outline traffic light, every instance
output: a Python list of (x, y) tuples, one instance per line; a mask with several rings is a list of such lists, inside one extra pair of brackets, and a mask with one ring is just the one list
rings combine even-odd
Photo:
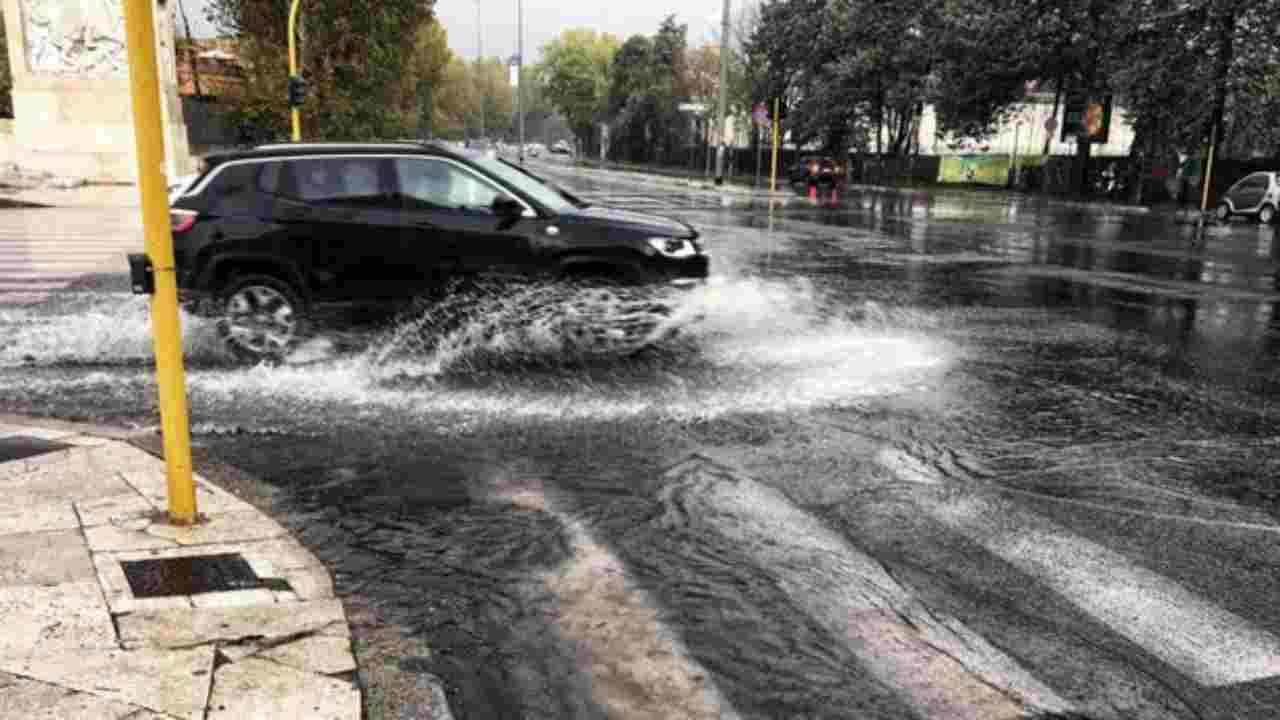
[(290, 107), (299, 107), (303, 105), (305, 99), (306, 89), (306, 82), (301, 76), (291, 76), (289, 79), (288, 93), (289, 103)]

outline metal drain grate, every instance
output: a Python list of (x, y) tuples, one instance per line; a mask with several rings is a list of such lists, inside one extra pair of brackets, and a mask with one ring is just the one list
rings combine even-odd
[(259, 578), (240, 553), (227, 553), (214, 555), (132, 561), (122, 561), (121, 565), (134, 597), (139, 598), (165, 597), (261, 588), (276, 590), (291, 590), (286, 581), (272, 578)]
[(73, 446), (65, 444), (28, 436), (17, 435), (0, 438), (0, 463), (16, 460), (71, 448)]

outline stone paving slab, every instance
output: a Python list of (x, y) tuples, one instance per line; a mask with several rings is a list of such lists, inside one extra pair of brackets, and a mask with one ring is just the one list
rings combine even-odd
[[(166, 516), (167, 480), (163, 461), (112, 437), (84, 434), (63, 424), (50, 428), (25, 426), (6, 415), (0, 429), (15, 459), (0, 463), (0, 610), (6, 631), (0, 633), (0, 717), (112, 720), (236, 718), (327, 718), (355, 720), (362, 715), (360, 691), (349, 678), (356, 668), (346, 616), (327, 569), (282, 527), (246, 502), (197, 476), (197, 506), (202, 521), (191, 529), (171, 526)], [(238, 553), (262, 582), (263, 587), (156, 597), (135, 597), (121, 562), (186, 557)], [(51, 451), (40, 442), (57, 442), (68, 447)]]
[(212, 675), (215, 648), (199, 647), (190, 649), (163, 651), (125, 651), (120, 649), (37, 655), (23, 660), (0, 661), (0, 670), (79, 691), (146, 708), (151, 711), (196, 720), (203, 717)]
[(0, 672), (0, 718), (21, 718), (25, 720), (165, 720), (166, 716), (158, 714), (139, 706), (49, 683)]
[(76, 530), (60, 530), (56, 531), (0, 535), (0, 586), (23, 585), (56, 585), (94, 579), (95, 575), (90, 556), (84, 545), (83, 536)]
[(125, 647), (181, 648), (203, 643), (233, 643), (247, 640), (290, 637), (311, 634), (348, 637), (349, 633), (341, 603), (335, 599), (318, 601), (239, 607), (195, 609), (179, 609), (118, 615), (119, 637)]
[(49, 586), (23, 585), (0, 587), (0, 614), (6, 630), (0, 634), (0, 657), (24, 656), (36, 653), (68, 650), (101, 649), (118, 647), (116, 635), (101, 589), (95, 580)]
[(250, 657), (217, 669), (208, 715), (208, 720), (275, 720), (285, 718), (307, 718), (311, 720), (335, 720), (360, 716), (360, 694), (350, 683), (290, 668), (262, 659)]

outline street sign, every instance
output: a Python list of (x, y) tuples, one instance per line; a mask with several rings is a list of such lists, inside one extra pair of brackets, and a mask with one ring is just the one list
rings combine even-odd
[(1057, 121), (1055, 117), (1050, 117), (1044, 122), (1044, 127), (1048, 132), (1052, 133), (1056, 129), (1057, 125)]
[(700, 103), (681, 103), (678, 107), (679, 111), (700, 114), (705, 113), (708, 109), (707, 105)]

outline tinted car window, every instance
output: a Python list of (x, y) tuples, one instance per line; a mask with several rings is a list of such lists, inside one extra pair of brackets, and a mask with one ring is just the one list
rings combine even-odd
[(400, 158), (393, 161), (398, 188), (408, 207), (420, 209), (490, 209), (495, 199), (505, 194), (472, 172), (458, 165), (441, 160)]
[(237, 214), (251, 211), (254, 207), (257, 185), (257, 177), (262, 166), (259, 162), (228, 166), (216, 175), (205, 192), (209, 205), (209, 210), (216, 214)]
[(290, 178), (288, 194), (297, 199), (311, 203), (327, 205), (357, 205), (364, 206), (380, 203), (386, 193), (382, 179), (382, 171), (385, 161), (375, 158), (330, 158), (293, 160), (286, 164)]

